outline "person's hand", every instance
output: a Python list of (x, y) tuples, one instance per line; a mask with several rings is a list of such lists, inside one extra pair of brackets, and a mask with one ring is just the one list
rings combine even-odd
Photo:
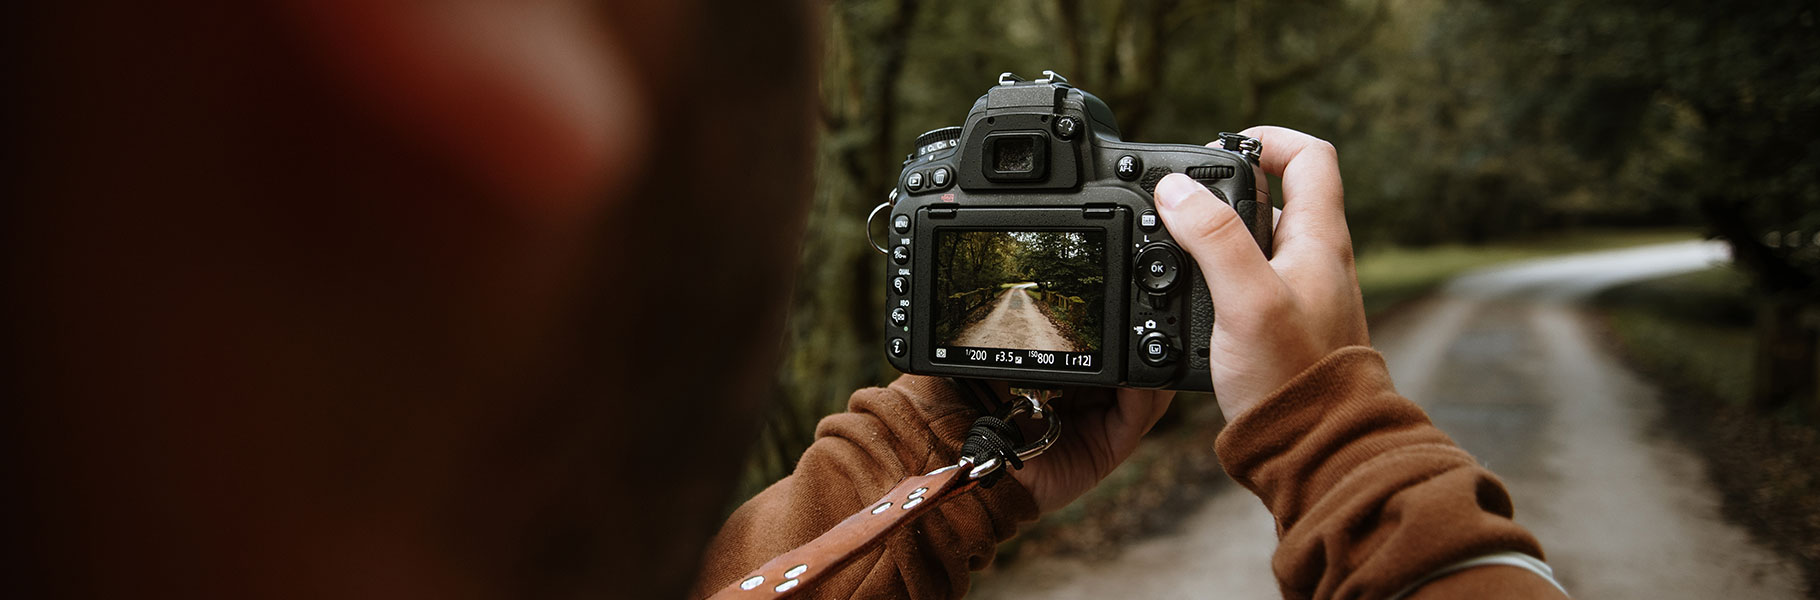
[(1176, 173), (1162, 179), (1154, 192), (1159, 212), (1170, 234), (1195, 259), (1208, 283), (1216, 315), (1210, 342), (1212, 382), (1218, 403), (1229, 423), (1333, 350), (1350, 345), (1370, 344), (1355, 271), (1350, 236), (1344, 216), (1341, 178), (1333, 145), (1298, 131), (1275, 127), (1255, 127), (1242, 133), (1263, 141), (1262, 169), (1281, 178), (1284, 207), (1276, 229), (1274, 255), (1268, 261), (1235, 211), (1194, 180)]
[[(1094, 486), (1131, 455), (1140, 440), (1164, 413), (1173, 397), (1173, 392), (1153, 390), (1090, 388), (1069, 388), (1051, 404), (1062, 420), (1061, 438), (1050, 449), (1025, 463), (1023, 468), (1012, 471), (1012, 477), (1030, 491), (1042, 513), (1048, 513), (1065, 506)], [(1003, 398), (1004, 385), (994, 385)]]

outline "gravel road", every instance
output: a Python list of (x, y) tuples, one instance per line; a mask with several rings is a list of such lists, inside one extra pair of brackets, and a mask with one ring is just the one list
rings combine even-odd
[(955, 338), (954, 345), (961, 346), (1058, 351), (1082, 351), (1058, 331), (1053, 321), (1045, 314), (1026, 290), (1035, 286), (1032, 282), (1005, 289), (996, 300), (991, 312), (983, 319), (964, 330)]
[[(1555, 572), (1573, 596), (1587, 598), (1800, 598), (1803, 586), (1795, 566), (1751, 540), (1743, 528), (1725, 521), (1719, 511), (1719, 496), (1706, 479), (1700, 458), (1658, 430), (1658, 390), (1629, 371), (1591, 333), (1587, 317), (1575, 304), (1596, 291), (1626, 282), (1694, 270), (1728, 259), (1723, 245), (1688, 242), (1543, 260), (1470, 274), (1455, 280), (1434, 297), (1372, 326), (1373, 343), (1386, 354), (1399, 390), (1426, 408), (1439, 426), (1506, 481), (1514, 497), (1518, 520), (1540, 537)], [(1268, 566), (1275, 543), (1271, 517), (1249, 493), (1232, 484), (1181, 518), (1177, 529), (1129, 545), (1110, 559), (1047, 558), (1019, 563), (979, 578), (972, 597), (1105, 598), (1279, 598)]]

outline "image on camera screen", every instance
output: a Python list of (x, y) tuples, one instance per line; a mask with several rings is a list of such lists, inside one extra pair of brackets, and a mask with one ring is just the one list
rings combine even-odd
[(1105, 231), (981, 231), (939, 230), (935, 236), (934, 269), (934, 360), (977, 365), (1090, 371), (1099, 367), (1105, 296), (1106, 240)]

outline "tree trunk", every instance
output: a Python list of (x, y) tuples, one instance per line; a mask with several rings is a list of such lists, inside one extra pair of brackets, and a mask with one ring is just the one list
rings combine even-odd
[(1759, 305), (1757, 317), (1755, 375), (1752, 387), (1752, 401), (1758, 409), (1766, 412), (1777, 409), (1796, 399), (1815, 398), (1817, 393), (1815, 365), (1820, 363), (1820, 307), (1784, 296), (1770, 296)]

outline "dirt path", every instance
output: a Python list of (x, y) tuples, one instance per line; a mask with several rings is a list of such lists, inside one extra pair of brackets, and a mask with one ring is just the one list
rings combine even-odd
[[(1517, 518), (1542, 540), (1552, 566), (1570, 593), (1582, 598), (1800, 598), (1803, 584), (1795, 566), (1752, 541), (1742, 528), (1724, 521), (1698, 455), (1657, 433), (1658, 391), (1622, 367), (1590, 333), (1586, 317), (1573, 303), (1602, 288), (1629, 281), (1697, 269), (1725, 257), (1723, 247), (1702, 243), (1682, 243), (1548, 260), (1461, 277), (1436, 297), (1372, 327), (1373, 343), (1387, 355), (1398, 389), (1428, 409), (1435, 422), (1507, 482), (1517, 507)], [(1180, 519), (1180, 529), (1133, 544), (1109, 560), (1091, 561), (1071, 558), (1031, 560), (979, 579), (974, 598), (1038, 597), (1049, 598), (1278, 597), (1268, 564), (1275, 542), (1270, 517), (1250, 494), (1234, 484)]]
[(1007, 289), (999, 295), (990, 313), (982, 320), (963, 331), (956, 339), (953, 345), (990, 348), (1025, 349), (1055, 351), (1081, 351), (1059, 332), (1051, 319), (1045, 314), (1026, 290), (1036, 284), (1026, 283)]

